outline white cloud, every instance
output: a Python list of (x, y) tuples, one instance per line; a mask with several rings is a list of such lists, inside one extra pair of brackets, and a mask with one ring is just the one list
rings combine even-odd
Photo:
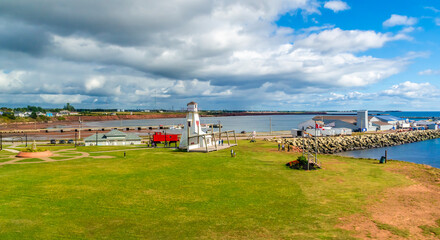
[[(191, 0), (147, 1), (127, 0), (122, 4), (111, 1), (90, 3), (84, 0), (67, 2), (62, 5), (57, 1), (48, 0), (47, 8), (40, 6), (33, 1), (17, 5), (12, 2), (6, 6), (0, 0), (0, 14), (4, 14), (18, 22), (23, 22), (42, 30), (47, 39), (38, 57), (30, 57), (24, 53), (0, 49), (0, 66), (7, 66), (12, 71), (0, 74), (0, 87), (4, 94), (42, 94), (40, 100), (52, 104), (64, 101), (67, 97), (84, 96), (76, 100), (87, 107), (94, 103), (101, 106), (131, 106), (141, 104), (151, 106), (152, 99), (159, 98), (165, 103), (201, 98), (213, 106), (226, 106), (247, 103), (249, 107), (260, 107), (270, 99), (272, 108), (283, 102), (307, 104), (305, 90), (327, 92), (331, 89), (361, 87), (376, 83), (402, 70), (410, 60), (403, 58), (379, 58), (361, 53), (366, 50), (383, 47), (389, 42), (409, 38), (404, 34), (412, 29), (407, 29), (397, 34), (358, 30), (345, 30), (327, 25), (298, 30), (287, 27), (279, 27), (274, 23), (281, 15), (297, 12), (308, 15), (318, 13), (322, 4), (315, 0), (275, 0), (268, 2), (263, 0), (215, 1)], [(325, 6), (336, 12), (349, 9), (348, 5), (341, 1), (328, 1)]]
[[(276, 47), (273, 41), (268, 41), (260, 37), (248, 35), (241, 36), (237, 35), (237, 39), (232, 41), (233, 37), (223, 38), (221, 45), (228, 46), (230, 56), (219, 55), (196, 57), (197, 50), (190, 51), (185, 48), (172, 48), (162, 51), (155, 55), (151, 55), (152, 49), (140, 47), (136, 49), (97, 42), (90, 39), (72, 39), (72, 37), (53, 37), (57, 47), (52, 51), (61, 53), (66, 59), (87, 60), (91, 54), (94, 60), (107, 64), (117, 64), (134, 68), (143, 71), (174, 72), (184, 78), (189, 75), (204, 78), (214, 78), (210, 84), (217, 85), (221, 79), (233, 79), (229, 85), (241, 84), (243, 78), (268, 78), (275, 75), (280, 79), (299, 80), (311, 83), (319, 83), (327, 85), (354, 86), (362, 86), (373, 83), (399, 72), (404, 63), (403, 61), (378, 59), (370, 57), (358, 57), (349, 53), (363, 51), (373, 48), (380, 48), (387, 42), (406, 38), (403, 34), (396, 35), (377, 33), (373, 31), (367, 31), (353, 30), (347, 31), (335, 28), (308, 35), (292, 44), (280, 44)], [(91, 79), (85, 85), (87, 91), (101, 87), (103, 79)], [(198, 48), (203, 47), (203, 43), (193, 45), (193, 40), (188, 40), (188, 48)], [(242, 45), (243, 41), (249, 44)], [(279, 36), (280, 40), (284, 36)], [(257, 43), (258, 39), (262, 40)]]
[(411, 26), (407, 27), (406, 27), (401, 30), (400, 33), (404, 34), (414, 32), (416, 30), (422, 30), (422, 29), (421, 27), (417, 28), (415, 28)]
[(40, 98), (42, 99), (44, 103), (57, 104), (64, 104), (68, 102), (73, 104), (80, 103), (88, 97), (77, 94), (75, 95), (55, 94), (39, 94)]
[(0, 86), (1, 92), (10, 92), (18, 90), (23, 87), (23, 83), (22, 79), (23, 77), (26, 73), (22, 71), (15, 71), (7, 73), (1, 70), (0, 71)]
[(335, 12), (343, 11), (346, 10), (350, 9), (350, 8), (347, 3), (342, 1), (336, 0), (334, 1), (329, 1), (324, 4), (324, 7), (329, 9)]
[(417, 74), (422, 75), (436, 75), (440, 74), (440, 70), (427, 69), (422, 71), (421, 71)]
[(98, 89), (103, 87), (105, 83), (105, 78), (101, 76), (97, 76), (89, 79), (85, 82), (85, 85), (86, 91), (90, 91), (89, 92), (93, 90)]
[(437, 8), (430, 6), (428, 6), (423, 8), (431, 10), (436, 13), (440, 12), (440, 10), (437, 9)]
[(392, 14), (391, 17), (384, 22), (383, 21), (383, 26), (388, 27), (390, 27), (402, 25), (411, 26), (416, 24), (418, 20), (414, 17), (410, 17), (394, 14)]
[(173, 86), (170, 87), (170, 91), (180, 96), (224, 96), (231, 95), (232, 93), (231, 89), (213, 86), (210, 81), (200, 81), (197, 79), (187, 81), (179, 80), (175, 82)]
[(342, 30), (339, 28), (335, 28), (322, 31), (318, 33), (314, 33), (306, 37), (295, 42), (295, 46), (313, 49), (325, 52), (355, 52), (364, 51), (373, 48), (378, 48), (383, 47), (384, 44), (390, 41), (400, 40), (405, 38), (405, 35), (397, 35), (393, 36), (390, 34), (377, 33), (373, 31), (349, 30)]
[(413, 99), (432, 98), (440, 96), (440, 91), (438, 88), (427, 82), (425, 83), (416, 83), (408, 81), (402, 83), (394, 85), (389, 89), (382, 92), (383, 95), (401, 97)]
[(440, 26), (440, 18), (435, 18), (435, 24), (438, 26)]

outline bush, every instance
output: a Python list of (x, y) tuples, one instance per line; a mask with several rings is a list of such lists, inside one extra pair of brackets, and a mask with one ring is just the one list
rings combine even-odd
[(36, 112), (32, 112), (30, 116), (30, 118), (35, 119), (37, 119), (38, 116), (37, 116)]
[(304, 166), (306, 166), (308, 163), (308, 161), (306, 157), (304, 156), (299, 156), (297, 159), (297, 160), (299, 163), (300, 164)]
[(308, 166), (311, 170), (315, 169), (315, 168), (312, 163), (309, 167), (308, 165), (308, 161), (306, 157), (304, 156), (299, 156), (296, 160), (286, 163), (286, 167), (287, 166), (292, 169), (302, 169), (307, 170), (308, 168)]
[(42, 152), (46, 151), (46, 149), (40, 148), (34, 148), (36, 149), (31, 148), (27, 148), (21, 151), (24, 152)]
[(36, 120), (39, 122), (45, 122), (50, 120), (50, 117), (49, 117), (42, 115), (40, 116), (38, 116)]
[(5, 112), (4, 114), (3, 112), (3, 116), (9, 118), (7, 119), (15, 120), (16, 118), (13, 113), (9, 112)]

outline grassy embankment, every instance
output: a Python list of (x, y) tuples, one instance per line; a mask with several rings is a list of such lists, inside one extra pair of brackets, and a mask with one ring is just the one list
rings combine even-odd
[[(97, 238), (126, 239), (135, 238), (168, 239), (202, 238), (207, 239), (280, 239), (351, 238), (352, 232), (337, 228), (341, 218), (362, 212), (373, 196), (388, 188), (414, 184), (403, 175), (386, 171), (387, 167), (406, 163), (395, 162), (385, 165), (374, 164), (374, 160), (358, 160), (336, 156), (320, 156), (325, 169), (314, 171), (302, 171), (287, 169), (283, 164), (297, 158), (297, 154), (276, 152), (274, 143), (260, 142), (253, 144), (241, 140), (240, 146), (236, 147), (237, 157), (231, 158), (228, 150), (206, 154), (178, 152), (168, 149), (152, 149), (127, 151), (127, 157), (123, 159), (123, 152), (93, 152), (114, 150), (122, 147), (78, 147), (79, 151), (91, 152), (91, 157), (61, 162), (0, 166), (0, 239), (20, 239)], [(114, 158), (97, 159), (92, 156), (114, 156)], [(12, 154), (2, 151), (0, 157)]]

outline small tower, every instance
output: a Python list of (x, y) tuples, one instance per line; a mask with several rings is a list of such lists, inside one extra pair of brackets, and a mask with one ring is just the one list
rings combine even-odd
[(359, 110), (357, 113), (357, 122), (356, 126), (362, 131), (364, 128), (367, 132), (369, 129), (367, 128), (369, 128), (368, 111), (369, 110)]
[[(181, 137), (180, 142), (179, 149), (185, 149), (189, 150), (197, 148), (206, 147), (206, 145), (211, 146), (212, 144), (211, 140), (211, 136), (202, 131), (198, 111), (198, 106), (196, 102), (191, 102), (187, 104), (187, 111), (186, 122), (184, 125), (184, 130)], [(205, 134), (207, 136), (201, 136)]]

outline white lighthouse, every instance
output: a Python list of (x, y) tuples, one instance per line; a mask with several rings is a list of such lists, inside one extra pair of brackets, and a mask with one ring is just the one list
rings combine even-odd
[(184, 130), (181, 137), (180, 142), (179, 149), (187, 149), (188, 151), (192, 149), (203, 148), (207, 147), (212, 146), (212, 135), (206, 135), (206, 133), (202, 131), (201, 126), (200, 120), (198, 112), (198, 108), (197, 103), (193, 102), (187, 103), (187, 111), (186, 122), (184, 125)]

